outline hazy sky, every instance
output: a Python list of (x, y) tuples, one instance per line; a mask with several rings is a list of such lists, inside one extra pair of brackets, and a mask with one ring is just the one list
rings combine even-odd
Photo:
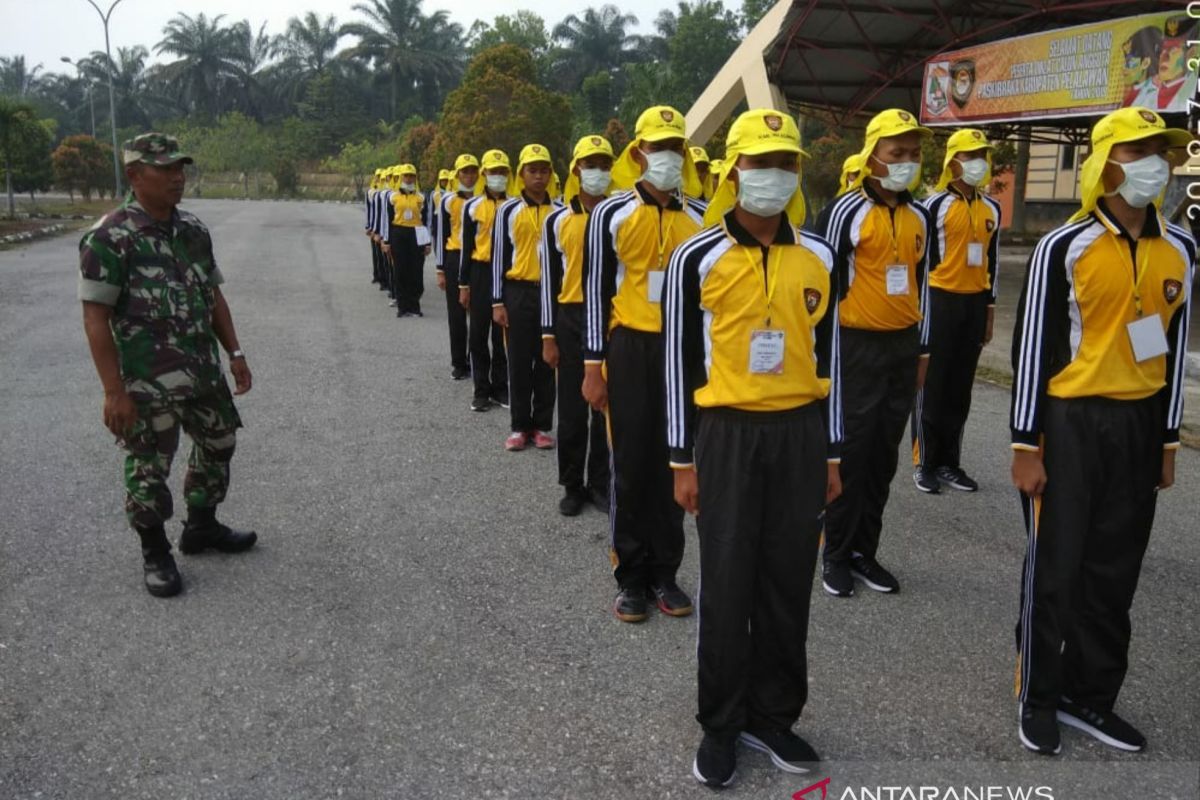
[[(104, 48), (103, 27), (95, 10), (84, 0), (0, 0), (0, 56), (25, 55), (30, 66), (42, 63), (44, 71), (67, 71), (70, 67), (59, 62), (60, 56), (80, 57)], [(112, 16), (110, 31), (112, 48), (144, 43), (152, 52), (167, 21), (180, 11), (193, 16), (201, 11), (208, 15), (225, 14), (228, 20), (249, 19), (256, 30), (266, 20), (269, 33), (282, 33), (288, 18), (312, 10), (323, 16), (333, 14), (342, 23), (359, 17), (351, 8), (357, 0), (121, 0)], [(498, 14), (510, 14), (523, 7), (542, 15), (549, 28), (570, 13), (577, 13), (587, 7), (603, 5), (603, 0), (423, 0), (426, 14), (441, 8), (448, 9), (453, 20), (468, 28), (475, 19), (482, 18), (490, 22)], [(636, 7), (641, 30), (649, 31), (659, 11), (676, 5), (672, 0), (626, 0), (615, 4), (627, 12)], [(106, 10), (112, 0), (96, 0)], [(725, 4), (740, 10), (740, 2)], [(343, 39), (339, 46), (346, 47), (351, 39)]]

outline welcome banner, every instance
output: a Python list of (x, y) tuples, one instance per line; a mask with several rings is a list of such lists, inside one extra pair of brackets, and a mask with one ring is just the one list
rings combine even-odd
[(951, 125), (1099, 115), (1130, 105), (1146, 106), (1163, 114), (1187, 112), (1187, 101), (1196, 94), (1200, 45), (1200, 20), (1177, 11), (1124, 18), (1017, 37), (946, 53), (931, 58), (925, 65), (921, 119), (927, 125)]

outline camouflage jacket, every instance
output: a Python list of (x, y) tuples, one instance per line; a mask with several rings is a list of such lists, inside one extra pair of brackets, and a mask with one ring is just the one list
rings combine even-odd
[(153, 220), (131, 194), (121, 206), (104, 216), (81, 238), (78, 299), (113, 307), (111, 327), (118, 351), (121, 371), (127, 390), (137, 402), (181, 400), (219, 390), (225, 385), (220, 366), (218, 343), (212, 325), (214, 290), (224, 279), (215, 262), (209, 230), (194, 215), (175, 209), (170, 223)]

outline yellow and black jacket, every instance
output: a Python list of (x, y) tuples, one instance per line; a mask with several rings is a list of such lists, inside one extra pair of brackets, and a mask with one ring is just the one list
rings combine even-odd
[(493, 227), (498, 207), (507, 201), (506, 197), (493, 198), (486, 192), (470, 199), (462, 206), (460, 242), (462, 251), (465, 255), (460, 266), (459, 277), (459, 287), (469, 287), (470, 279), (471, 262), (491, 263)]
[(415, 191), (411, 192), (395, 191), (390, 198), (391, 214), (391, 226), (416, 228), (422, 225), (424, 212), (424, 196), (420, 193)]
[[(1183, 379), (1188, 331), (1190, 294), (1197, 249), (1190, 232), (1166, 222), (1151, 205), (1141, 239), (1133, 239), (1101, 203), (1088, 218), (1056, 229), (1041, 240), (1031, 256), (1017, 312), (1012, 354), (1014, 373), (1011, 418), (1013, 448), (1038, 450), (1046, 398), (1102, 397), (1117, 400), (1136, 400), (1162, 393), (1164, 414), (1163, 441), (1166, 447), (1178, 447), (1183, 404)], [(1134, 284), (1143, 316), (1159, 314), (1169, 347), (1167, 354), (1136, 362), (1126, 325), (1139, 319)]]
[(562, 208), (561, 204), (547, 196), (541, 203), (536, 202), (523, 192), (520, 196), (509, 199), (497, 209), (492, 242), (493, 304), (503, 304), (503, 288), (505, 281), (522, 281), (536, 283), (541, 280), (541, 262), (539, 254), (543, 229), (547, 218), (556, 210)]
[(436, 263), (440, 269), (444, 264), (444, 256), (447, 251), (462, 251), (461, 238), (462, 212), (464, 204), (475, 195), (468, 192), (446, 192), (442, 198), (440, 217), (438, 223), (438, 236), (433, 240), (438, 243)]
[[(672, 467), (685, 467), (693, 464), (693, 421), (696, 407), (725, 407), (758, 412), (785, 411), (819, 401), (828, 434), (828, 459), (839, 461), (842, 433), (838, 330), (839, 303), (834, 251), (824, 239), (781, 223), (772, 247), (765, 247), (744, 229), (730, 211), (722, 222), (694, 236), (675, 251), (669, 264), (664, 297), (668, 433)], [(782, 373), (769, 375), (750, 372), (751, 333), (766, 329), (785, 332)]]
[[(995, 199), (977, 191), (970, 201), (952, 184), (946, 190), (936, 193), (924, 201), (932, 226), (929, 261), (932, 266), (929, 277), (930, 288), (957, 294), (989, 293), (989, 305), (995, 305), (999, 256), (999, 233), (1001, 221), (1001, 206)], [(978, 242), (983, 246), (984, 262), (981, 267), (968, 267), (968, 247), (971, 242)]]
[(439, 227), (441, 202), (444, 195), (444, 190), (436, 187), (426, 192), (425, 209), (425, 218), (423, 223), (430, 232), (431, 240), (435, 242), (439, 240)]
[[(920, 352), (928, 353), (928, 297), (931, 223), (928, 210), (905, 192), (900, 193), (898, 206), (890, 208), (867, 181), (862, 188), (842, 195), (823, 210), (817, 226), (835, 251), (841, 302), (838, 310), (842, 327), (875, 331), (902, 330), (920, 324)], [(888, 266), (904, 264), (908, 270), (907, 294), (888, 295), (886, 279)]]
[(555, 211), (546, 219), (541, 247), (542, 271), (541, 294), (541, 324), (543, 337), (555, 337), (559, 305), (578, 305), (583, 303), (583, 254), (587, 223), (590, 215), (578, 197), (574, 197), (568, 206)]
[(651, 272), (664, 272), (674, 250), (702, 228), (703, 206), (689, 198), (672, 197), (664, 208), (639, 183), (631, 190), (614, 195), (596, 206), (589, 218), (584, 252), (585, 362), (599, 363), (605, 358), (609, 333), (618, 326), (658, 334), (662, 329), (661, 303), (650, 300)]

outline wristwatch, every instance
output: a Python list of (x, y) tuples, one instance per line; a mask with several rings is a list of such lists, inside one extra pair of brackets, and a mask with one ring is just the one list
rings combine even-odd
[(228, 356), (230, 360), (241, 359), (245, 359), (245, 354), (243, 350), (237, 349), (238, 350), (231, 351)]

